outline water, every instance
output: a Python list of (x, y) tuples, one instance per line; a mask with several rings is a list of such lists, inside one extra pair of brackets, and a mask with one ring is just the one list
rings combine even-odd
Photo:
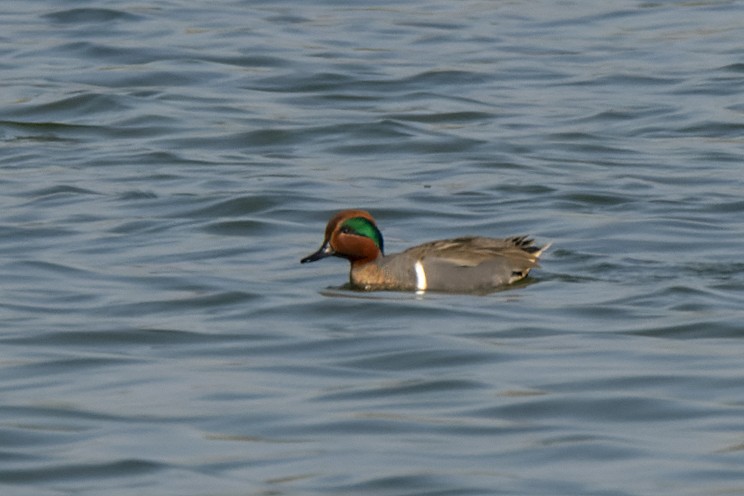
[[(2, 19), (0, 119), (0, 490), (3, 495), (348, 495), (685, 495), (744, 494), (744, 264), (741, 260), (744, 135), (744, 6), (739, 2), (426, 2), (211, 2), (175, 2), (6, 2)], [(495, 236), (526, 234), (555, 243), (527, 284), (485, 296), (349, 292), (343, 289), (348, 266), (336, 260), (301, 266), (298, 260), (318, 248), (330, 213), (349, 207), (369, 208), (379, 220), (389, 252), (432, 239), (476, 233)]]

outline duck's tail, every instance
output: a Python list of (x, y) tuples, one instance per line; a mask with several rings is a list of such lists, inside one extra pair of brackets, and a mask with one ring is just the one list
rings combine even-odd
[(533, 252), (533, 254), (536, 259), (539, 259), (542, 254), (551, 247), (553, 243), (551, 242), (550, 242), (545, 245), (537, 249), (537, 250)]

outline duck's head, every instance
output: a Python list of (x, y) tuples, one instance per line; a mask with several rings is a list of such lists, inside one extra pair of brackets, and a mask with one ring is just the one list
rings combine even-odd
[(344, 210), (333, 216), (329, 221), (326, 228), (324, 241), (319, 250), (301, 260), (301, 263), (310, 263), (331, 256), (345, 258), (353, 264), (363, 264), (373, 261), (383, 254), (383, 237), (376, 225), (374, 218), (366, 211), (360, 210)]

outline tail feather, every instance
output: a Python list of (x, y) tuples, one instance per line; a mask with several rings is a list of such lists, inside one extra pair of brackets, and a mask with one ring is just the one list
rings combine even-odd
[(532, 252), (535, 257), (535, 258), (539, 259), (543, 252), (547, 250), (551, 247), (553, 243), (551, 242), (550, 242), (545, 245), (541, 247), (533, 247), (536, 248), (534, 252)]

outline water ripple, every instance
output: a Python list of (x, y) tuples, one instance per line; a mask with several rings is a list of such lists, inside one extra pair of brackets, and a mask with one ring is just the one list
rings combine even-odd
[[(741, 115), (740, 7), (733, 2), (571, 5), (421, 1), (373, 6), (272, 2), (196, 5), (177, 0), (154, 7), (129, 3), (96, 7), (77, 1), (9, 4), (0, 20), (4, 54), (0, 130), (0, 370), (1, 492), (23, 495), (164, 493), (168, 494), (533, 494), (558, 495), (737, 494), (743, 492), (741, 329), (744, 280), (738, 247), (742, 245)], [(484, 296), (350, 291), (347, 261), (334, 259), (303, 266), (298, 261), (321, 243), (326, 221), (337, 209), (368, 208), (377, 218), (391, 253), (428, 240), (476, 234), (495, 236), (526, 234), (554, 245), (525, 283)]]

